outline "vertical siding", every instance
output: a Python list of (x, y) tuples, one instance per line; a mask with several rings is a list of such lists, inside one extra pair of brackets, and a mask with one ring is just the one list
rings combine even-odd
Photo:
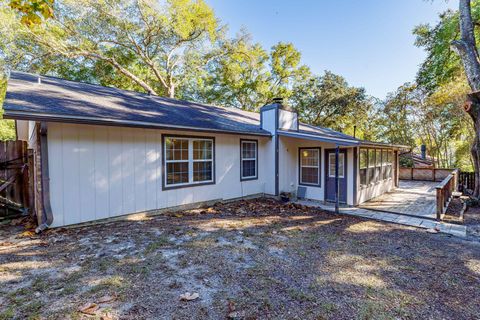
[(259, 178), (255, 180), (240, 182), (240, 139), (253, 137), (231, 135), (198, 134), (202, 136), (215, 136), (216, 167), (216, 184), (162, 191), (162, 155), (161, 134), (183, 134), (176, 132), (162, 132), (158, 130), (84, 125), (48, 123), (49, 168), (50, 172), (51, 202), (54, 219), (53, 226), (61, 226), (132, 213), (215, 199), (228, 199), (266, 192), (265, 182), (268, 178), (272, 184), (274, 174), (273, 155), (268, 149), (271, 144), (271, 138), (253, 138), (259, 140)]

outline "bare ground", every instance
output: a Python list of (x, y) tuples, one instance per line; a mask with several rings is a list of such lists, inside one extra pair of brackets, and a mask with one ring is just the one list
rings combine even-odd
[[(0, 234), (0, 319), (50, 318), (55, 319), (103, 318), (108, 319), (334, 319), (479, 319), (480, 312), (480, 244), (440, 234), (430, 234), (418, 229), (346, 216), (338, 216), (315, 209), (277, 203), (272, 200), (256, 200), (215, 206), (211, 208), (140, 219), (79, 228), (51, 230), (37, 237), (19, 227), (3, 227)], [(180, 295), (187, 292), (200, 294), (194, 301), (180, 301)], [(86, 305), (83, 310), (94, 315), (88, 315), (77, 310)]]

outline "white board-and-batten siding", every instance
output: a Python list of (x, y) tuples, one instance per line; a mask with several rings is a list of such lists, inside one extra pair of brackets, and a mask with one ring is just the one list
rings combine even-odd
[[(270, 143), (270, 138), (222, 134), (202, 133), (172, 132), (149, 129), (101, 126), (74, 124), (48, 123), (48, 147), (50, 186), (50, 199), (54, 218), (52, 227), (68, 225), (128, 214), (218, 199), (229, 199), (262, 193), (272, 189), (271, 182), (265, 183), (270, 173), (266, 172), (267, 168), (273, 166), (265, 161), (270, 158), (265, 151)], [(175, 135), (190, 135), (215, 138), (215, 184), (200, 186), (192, 186), (162, 191), (162, 134)], [(258, 179), (240, 182), (240, 139), (258, 139)]]

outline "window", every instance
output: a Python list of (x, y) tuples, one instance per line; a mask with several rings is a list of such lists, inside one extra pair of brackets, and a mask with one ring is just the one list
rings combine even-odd
[(366, 149), (360, 149), (359, 162), (360, 181), (360, 185), (365, 186), (363, 185), (367, 185), (367, 178), (368, 158), (368, 150)]
[(214, 158), (213, 154), (214, 142), (212, 138), (169, 137), (168, 137), (164, 138), (164, 181), (165, 187), (187, 186), (195, 184), (214, 183)]
[(240, 167), (241, 173), (241, 180), (249, 180), (258, 178), (257, 166), (258, 160), (258, 145), (257, 141), (253, 140), (241, 140), (241, 169)]
[[(335, 178), (335, 153), (329, 153), (329, 177), (331, 177)], [(343, 153), (339, 153), (338, 163), (339, 173), (339, 178), (344, 178), (344, 155)]]
[(320, 148), (299, 148), (300, 157), (300, 184), (320, 186)]

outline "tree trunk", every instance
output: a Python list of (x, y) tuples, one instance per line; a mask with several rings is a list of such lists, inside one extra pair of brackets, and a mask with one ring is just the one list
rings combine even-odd
[(471, 147), (471, 153), (473, 161), (475, 174), (475, 186), (473, 196), (478, 198), (480, 195), (480, 92), (474, 92), (467, 95), (467, 101), (465, 105), (465, 110), (470, 116), (474, 124), (475, 136), (474, 141)]
[(471, 152), (474, 164), (475, 174), (475, 186), (473, 196), (478, 198), (480, 195), (480, 122), (480, 68), (479, 55), (476, 46), (473, 21), (472, 21), (470, 0), (459, 0), (460, 24), (460, 40), (453, 41), (451, 44), (453, 48), (461, 58), (470, 88), (473, 92), (467, 96), (467, 101), (465, 105), (465, 110), (470, 116), (474, 122), (475, 134), (474, 142), (471, 148)]

